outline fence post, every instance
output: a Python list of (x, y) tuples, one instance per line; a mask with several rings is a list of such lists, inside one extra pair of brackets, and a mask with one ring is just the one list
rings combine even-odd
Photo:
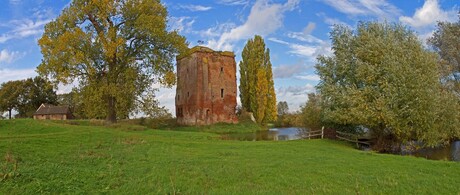
[(321, 139), (325, 138), (324, 137), (324, 125), (321, 130)]
[(359, 148), (358, 137), (359, 136), (355, 136), (356, 144), (357, 148)]

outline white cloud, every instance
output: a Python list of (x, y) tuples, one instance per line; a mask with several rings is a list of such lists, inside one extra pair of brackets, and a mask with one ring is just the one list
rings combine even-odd
[(216, 2), (220, 3), (218, 4), (231, 5), (246, 5), (250, 2), (247, 0), (220, 0)]
[(0, 35), (0, 43), (3, 43), (11, 39), (13, 39), (13, 36), (5, 34), (1, 34), (3, 35)]
[(218, 37), (223, 34), (223, 32), (229, 31), (236, 26), (234, 23), (223, 23), (221, 24), (217, 24), (216, 26), (206, 29), (207, 30), (198, 31), (197, 34), (204, 38), (214, 37)]
[(170, 28), (173, 30), (177, 30), (180, 32), (184, 33), (188, 33), (192, 31), (192, 27), (195, 21), (195, 20), (190, 17), (186, 16), (182, 16), (184, 17), (171, 17), (169, 21), (170, 25)]
[(193, 12), (202, 11), (207, 11), (213, 8), (211, 7), (199, 5), (194, 5), (188, 4), (190, 5), (179, 5), (180, 8), (188, 10)]
[(314, 53), (315, 58), (319, 55), (331, 56), (333, 52), (332, 51), (331, 44), (328, 42), (324, 41), (322, 42), (317, 45), (316, 46), (316, 50), (315, 55)]
[(10, 63), (22, 57), (24, 55), (22, 55), (18, 52), (17, 51), (13, 51), (11, 52), (6, 49), (2, 49), (4, 50), (0, 51), (0, 62)]
[(340, 1), (332, 0), (324, 0), (325, 3), (335, 8), (336, 10), (346, 14), (356, 15), (363, 14), (363, 15), (367, 13), (365, 10), (359, 8), (359, 5), (355, 4), (357, 3), (352, 1), (346, 0), (338, 0)]
[(307, 66), (302, 62), (300, 62), (300, 63), (292, 65), (285, 65), (277, 66), (273, 68), (274, 78), (290, 78), (295, 75), (303, 72), (311, 68), (311, 66)]
[(217, 40), (213, 39), (209, 39), (211, 40), (208, 40), (205, 46), (215, 50), (228, 51), (232, 51), (234, 46), (233, 45), (232, 43), (228, 42), (221, 42)]
[(311, 84), (310, 85), (309, 83), (304, 86), (294, 86), (282, 87), (278, 88), (277, 93), (277, 94), (284, 95), (289, 93), (295, 95), (305, 95), (307, 94), (315, 91), (315, 87)]
[(336, 25), (340, 25), (349, 26), (348, 24), (338, 19), (334, 18), (325, 17), (324, 20), (325, 23), (331, 26)]
[(34, 77), (38, 75), (35, 71), (35, 68), (30, 68), (32, 69), (0, 69), (0, 83), (1, 83), (14, 80), (19, 80), (26, 79), (32, 77)]
[(33, 18), (36, 18), (38, 20), (44, 20), (52, 18), (56, 17), (55, 16), (55, 14), (52, 8), (43, 8), (39, 7), (41, 8), (33, 8), (34, 13), (32, 14)]
[(412, 17), (402, 16), (398, 19), (402, 22), (410, 25), (411, 26), (415, 28), (422, 28), (427, 26), (431, 26), (430, 27), (435, 25), (437, 21), (452, 21), (456, 19), (457, 13), (454, 9), (447, 11), (441, 9), (437, 0), (426, 0), (423, 6), (422, 7), (417, 9)]
[(176, 89), (175, 87), (173, 88), (159, 88), (159, 89), (155, 94), (156, 98), (159, 102), (160, 106), (163, 106), (169, 110), (169, 112), (173, 114), (174, 117), (175, 115), (175, 101)]
[(64, 94), (69, 93), (71, 92), (73, 88), (78, 87), (79, 81), (78, 77), (77, 79), (76, 79), (71, 83), (66, 85), (61, 83), (58, 84), (56, 92), (58, 94)]
[(282, 44), (287, 45), (290, 43), (273, 37), (269, 37), (268, 40), (278, 43)]
[(309, 84), (307, 84), (303, 86), (295, 86), (281, 87), (276, 90), (277, 97), (277, 101), (285, 101), (287, 102), (290, 109), (290, 111), (295, 111), (299, 110), (300, 106), (307, 102), (308, 98), (307, 94), (315, 92), (315, 87), (311, 84), (307, 83)]
[(402, 11), (395, 6), (387, 2), (387, 0), (324, 0), (325, 3), (334, 8), (338, 11), (351, 16), (375, 16), (381, 19), (392, 19), (400, 15)]
[(4, 43), (12, 39), (16, 39), (25, 38), (31, 36), (38, 35), (42, 33), (44, 28), (43, 28), (45, 24), (50, 23), (51, 19), (36, 20), (34, 21), (30, 19), (26, 19), (22, 20), (13, 20), (9, 22), (6, 26), (13, 28), (12, 30), (1, 35), (0, 36), (0, 43)]
[(312, 22), (309, 22), (307, 26), (303, 29), (303, 33), (306, 34), (311, 34), (312, 32), (316, 27), (316, 23)]
[(348, 24), (339, 19), (335, 18), (328, 17), (324, 12), (321, 12), (316, 14), (317, 16), (323, 18), (324, 23), (325, 23), (331, 26), (331, 29), (333, 25), (341, 25), (349, 27), (351, 29), (353, 28)]
[(359, 1), (363, 7), (367, 9), (371, 14), (377, 16), (381, 19), (388, 19), (395, 18), (395, 16), (399, 15), (403, 12), (400, 9), (384, 0), (359, 0)]
[(303, 80), (314, 81), (318, 82), (319, 80), (320, 82), (320, 77), (318, 75), (314, 74), (311, 74), (307, 75), (301, 75), (295, 76), (295, 78)]
[(317, 43), (312, 45), (306, 44), (301, 44), (288, 42), (274, 38), (269, 38), (268, 40), (278, 43), (286, 45), (291, 49), (287, 52), (301, 57), (306, 57), (309, 61), (314, 61), (318, 55), (328, 55), (332, 52), (329, 43), (325, 42)]
[(293, 39), (297, 39), (297, 40), (309, 43), (320, 43), (324, 42), (324, 41), (320, 39), (309, 34), (306, 34), (302, 32), (291, 32), (287, 34), (288, 37)]
[(216, 50), (229, 50), (233, 49), (233, 42), (249, 38), (257, 34), (263, 36), (269, 35), (274, 32), (278, 29), (283, 25), (284, 13), (287, 11), (291, 11), (298, 6), (299, 0), (289, 0), (284, 4), (272, 4), (267, 0), (257, 0), (253, 6), (245, 23), (232, 29), (228, 32), (224, 32), (221, 37), (217, 40), (209, 40), (207, 46), (212, 48)]
[(310, 58), (315, 58), (316, 48), (315, 46), (303, 45), (298, 44), (294, 43), (289, 44), (289, 46), (291, 49), (292, 50), (288, 52), (296, 55), (305, 57)]
[(287, 37), (294, 39), (297, 41), (301, 41), (301, 43), (293, 42), (289, 42), (271, 37), (267, 39), (280, 44), (287, 45), (290, 49), (287, 53), (290, 53), (298, 56), (305, 57), (311, 61), (314, 61), (318, 55), (330, 55), (331, 52), (330, 45), (327, 41), (324, 41), (310, 34), (315, 27), (315, 23), (309, 23), (302, 32), (291, 32), (287, 33)]

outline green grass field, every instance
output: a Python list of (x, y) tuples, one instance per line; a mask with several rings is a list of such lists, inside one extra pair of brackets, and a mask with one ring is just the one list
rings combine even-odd
[(58, 194), (67, 193), (92, 194), (96, 193), (147, 194), (252, 194), (256, 193), (267, 194), (358, 194), (460, 194), (460, 163), (428, 160), (420, 158), (380, 154), (360, 151), (345, 143), (327, 140), (306, 140), (273, 142), (267, 141), (254, 142), (220, 140), (220, 135), (207, 132), (187, 131), (145, 130), (141, 128), (110, 128), (101, 126), (61, 124), (49, 121), (19, 120), (1, 120), (0, 128), (0, 194), (30, 194), (45, 193)]

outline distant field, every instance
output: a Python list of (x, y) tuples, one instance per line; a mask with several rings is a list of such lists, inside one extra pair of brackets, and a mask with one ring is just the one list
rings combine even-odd
[(178, 131), (152, 130), (139, 127), (120, 126), (116, 128), (78, 124), (62, 124), (49, 121), (19, 120), (0, 120), (0, 194), (75, 193), (91, 194), (96, 193), (153, 194), (227, 194), (231, 193), (244, 194), (321, 194), (325, 193), (342, 194), (460, 194), (460, 163), (441, 161), (433, 161), (420, 158), (380, 154), (360, 151), (345, 143), (327, 140), (306, 140), (273, 142), (267, 141), (254, 142), (248, 141), (223, 141), (218, 134), (200, 132), (196, 129), (190, 132), (185, 129)]

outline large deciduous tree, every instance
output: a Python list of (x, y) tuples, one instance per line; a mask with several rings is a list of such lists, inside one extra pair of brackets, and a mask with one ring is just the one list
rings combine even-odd
[(441, 88), (436, 55), (426, 50), (415, 34), (402, 25), (372, 22), (361, 22), (354, 31), (344, 26), (335, 26), (331, 33), (333, 55), (329, 57), (319, 56), (316, 68), (321, 80), (317, 87), (321, 95), (323, 118), (326, 122), (330, 122), (341, 125), (362, 125), (369, 128), (377, 138), (392, 137), (399, 142), (414, 140), (423, 141), (426, 145), (433, 146), (458, 135), (458, 103), (452, 95)]
[(248, 40), (242, 52), (242, 60), (239, 64), (240, 70), (240, 85), (239, 87), (241, 100), (243, 109), (249, 112), (253, 112), (257, 122), (262, 123), (276, 120), (277, 118), (276, 97), (273, 78), (272, 67), (270, 60), (269, 49), (266, 49), (264, 41), (262, 37), (257, 35), (252, 39)]
[(45, 31), (39, 42), (43, 56), (42, 62), (38, 68), (38, 73), (52, 78), (54, 82), (67, 84), (77, 80), (80, 84), (78, 90), (81, 94), (88, 117), (105, 117), (110, 122), (115, 122), (117, 118), (127, 117), (128, 114), (137, 108), (141, 108), (141, 99), (154, 90), (152, 86), (156, 82), (170, 87), (175, 82), (173, 60), (175, 55), (185, 50), (187, 45), (185, 39), (176, 32), (167, 30), (167, 11), (159, 0), (74, 0), (68, 7), (64, 9), (59, 17), (45, 26)]
[(445, 87), (460, 97), (460, 14), (459, 16), (459, 21), (453, 23), (451, 22), (439, 22), (436, 30), (433, 34), (433, 36), (428, 39), (428, 44), (439, 54), (440, 58), (439, 64), (442, 78), (440, 79)]

